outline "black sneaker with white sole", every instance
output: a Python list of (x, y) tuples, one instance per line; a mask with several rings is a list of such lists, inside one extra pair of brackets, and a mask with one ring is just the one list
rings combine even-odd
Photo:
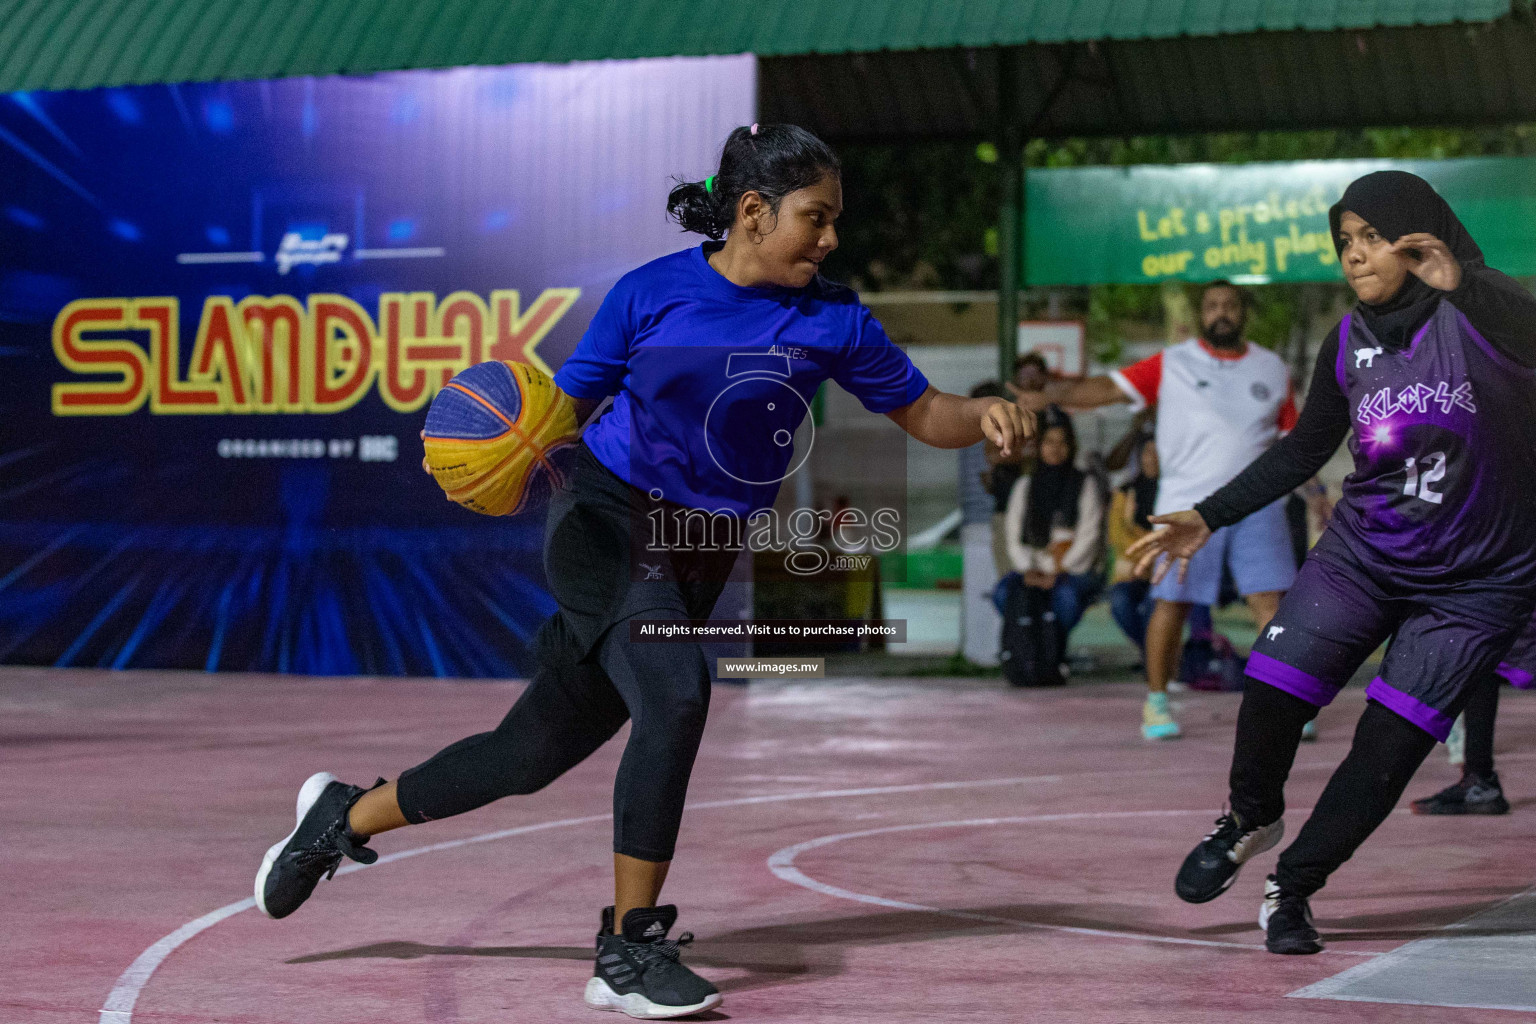
[(1230, 887), (1244, 862), (1278, 844), (1284, 833), (1283, 819), (1264, 826), (1250, 828), (1242, 824), (1234, 813), (1225, 813), (1216, 820), (1216, 825), (1185, 859), (1176, 877), (1175, 890), (1180, 899), (1190, 903), (1203, 903), (1215, 899)]
[(1414, 801), (1411, 805), (1412, 813), (1419, 815), (1501, 815), (1509, 813), (1511, 807), (1504, 796), (1496, 771), (1483, 777), (1473, 772), (1465, 771), (1461, 780), (1429, 797)]
[(1287, 955), (1307, 955), (1322, 952), (1324, 945), (1315, 927), (1307, 898), (1283, 891), (1274, 875), (1269, 875), (1266, 882), (1265, 897), (1259, 916), (1259, 926), (1266, 931), (1266, 948), (1272, 953)]
[[(367, 837), (355, 834), (347, 825), (347, 815), (352, 805), (368, 790), (344, 783), (328, 772), (311, 775), (302, 786), (297, 799), (295, 830), (267, 850), (255, 880), (255, 902), (263, 913), (272, 918), (285, 918), (305, 902), (321, 879), (333, 877), (344, 856), (365, 864), (375, 863), (379, 854), (366, 846)], [(385, 783), (380, 778), (372, 789)]]
[(665, 938), (677, 917), (676, 906), (631, 909), (625, 916), (618, 934), (614, 930), (614, 907), (605, 907), (596, 941), (596, 960), (594, 976), (587, 984), (583, 1000), (593, 1009), (616, 1010), (638, 1019), (668, 1019), (696, 1014), (718, 1006), (723, 1000), (716, 987), (681, 964), (680, 949), (693, 941), (692, 933), (683, 933), (676, 941)]

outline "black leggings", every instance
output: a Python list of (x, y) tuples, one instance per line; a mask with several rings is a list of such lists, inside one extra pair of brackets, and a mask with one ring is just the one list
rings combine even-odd
[(1495, 725), (1503, 679), (1494, 672), (1477, 680), (1468, 687), (1469, 693), (1465, 707), (1465, 770), (1485, 779), (1495, 773), (1493, 752)]
[[(1330, 874), (1346, 861), (1394, 808), (1411, 778), (1437, 742), (1428, 733), (1372, 700), (1358, 722), (1350, 752), (1334, 773), (1293, 843), (1281, 854), (1276, 872), (1281, 887), (1307, 897), (1322, 888)], [(1245, 825), (1263, 825), (1277, 820), (1284, 812), (1283, 788), (1295, 756), (1304, 724), (1319, 713), (1315, 706), (1271, 685), (1249, 678), (1240, 712), (1230, 781), (1232, 810)]]
[(602, 466), (582, 445), (570, 481), (552, 500), (544, 552), (548, 580), (561, 609), (540, 629), (534, 644), (537, 667), (528, 687), (496, 729), (460, 740), (399, 777), (397, 795), (402, 814), (413, 824), (460, 814), (506, 796), (536, 792), (588, 757), (632, 719), (632, 728), (618, 770), (614, 792), (614, 852), (658, 863), (673, 857), (690, 775), (706, 720), (712, 680), (698, 642), (630, 642), (630, 619), (685, 621), (708, 618), (735, 558), (733, 552), (684, 550), (652, 554), (631, 550), (630, 537), (640, 537), (654, 503)]
[(710, 696), (710, 678), (701, 649), (696, 643), (630, 643), (626, 624), (609, 631), (599, 648), (596, 663), (576, 661), (576, 648), (559, 613), (545, 624), (538, 635), (539, 666), (527, 689), (495, 730), (462, 739), (400, 776), (397, 794), (402, 813), (413, 824), (463, 813), (507, 796), (534, 793), (592, 755), (633, 716), (634, 725), (620, 763), (614, 789), (614, 852), (655, 862), (672, 860), (690, 773), (704, 728)]

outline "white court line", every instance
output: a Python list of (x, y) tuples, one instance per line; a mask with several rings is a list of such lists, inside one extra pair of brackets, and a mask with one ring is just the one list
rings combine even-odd
[[(1123, 818), (1158, 817), (1208, 813), (1203, 810), (1145, 810), (1141, 811), (1082, 812), (916, 823), (876, 828), (821, 837), (783, 848), (768, 857), (768, 867), (780, 879), (832, 897), (894, 909), (917, 911), (966, 920), (1003, 925), (1024, 930), (1045, 930), (1103, 938), (1267, 952), (1263, 945), (1165, 936), (1144, 933), (1029, 922), (987, 914), (947, 909), (855, 892), (812, 879), (794, 866), (795, 859), (802, 852), (842, 841), (880, 835), (929, 829)], [(1375, 957), (1380, 955), (1372, 952), (1326, 950), (1340, 955)]]
[[(255, 906), (254, 898), (246, 898), (213, 911), (181, 927), (157, 941), (139, 955), (117, 980), (100, 1012), (99, 1024), (130, 1024), (137, 999), (157, 968), (178, 948), (202, 932), (230, 917)], [(1050, 775), (953, 782), (941, 782), (765, 795), (701, 802), (687, 806), (693, 810), (754, 805), (768, 803), (876, 795), (1060, 781), (1060, 776)], [(609, 813), (540, 823), (424, 846), (382, 856), (372, 865), (350, 863), (338, 869), (338, 876), (429, 853), (507, 838), (532, 832), (611, 820)]]
[(235, 914), (255, 906), (254, 898), (247, 898), (209, 913), (185, 925), (159, 940), (140, 954), (118, 980), (101, 1009), (99, 1019), (100, 1024), (128, 1024), (139, 993), (156, 969), (175, 949), (206, 929)]
[[(185, 925), (149, 946), (119, 977), (100, 1012), (99, 1024), (130, 1024), (133, 1008), (139, 995), (155, 971), (172, 952), (203, 931), (237, 913), (254, 907), (254, 899), (248, 898), (215, 910)], [(1059, 774), (978, 780), (938, 782), (766, 795), (703, 802), (687, 805), (687, 809), (710, 809), (783, 802), (1002, 786), (1061, 781)], [(425, 854), (544, 830), (610, 820), (611, 813), (539, 823), (430, 845), (382, 856), (372, 865), (350, 863), (338, 869), (337, 876)], [(1076, 773), (1074, 779), (1132, 774), (1143, 776), (1204, 772), (1204, 768), (1177, 768), (1142, 771), (1126, 770)], [(1295, 766), (1293, 772), (1328, 766), (1317, 763)]]
[[(255, 907), (254, 898), (246, 898), (213, 911), (185, 925), (154, 943), (142, 953), (118, 979), (100, 1012), (98, 1024), (129, 1024), (138, 996), (157, 968), (178, 948), (197, 935), (235, 914)], [(337, 876), (429, 853), (544, 830), (602, 821), (611, 819), (611, 813), (545, 822), (439, 843), (382, 856), (372, 865), (352, 863), (338, 869)]]

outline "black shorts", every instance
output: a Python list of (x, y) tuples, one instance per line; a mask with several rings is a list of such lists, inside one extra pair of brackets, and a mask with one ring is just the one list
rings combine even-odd
[(671, 551), (653, 548), (647, 535), (654, 512), (675, 511), (675, 507), (653, 499), (606, 468), (582, 442), (576, 446), (565, 484), (553, 494), (547, 516), (543, 556), (548, 584), (582, 659), (589, 657), (608, 630), (635, 617), (707, 619), (730, 575), (738, 550), (705, 550), (678, 544)]
[(1497, 673), (1512, 685), (1521, 689), (1529, 689), (1536, 685), (1536, 620), (1528, 621), (1523, 630), (1500, 662), (1496, 669)]
[(1310, 554), (1274, 618), (1253, 646), (1246, 674), (1319, 706), (1328, 705), (1370, 654), (1384, 641), (1391, 640), (1378, 676), (1369, 684), (1367, 695), (1443, 742), (1452, 725), (1466, 684), (1495, 670), (1531, 617), (1536, 595), (1513, 595), (1509, 589), (1472, 585), (1442, 590), (1430, 595), (1392, 592), (1329, 529)]

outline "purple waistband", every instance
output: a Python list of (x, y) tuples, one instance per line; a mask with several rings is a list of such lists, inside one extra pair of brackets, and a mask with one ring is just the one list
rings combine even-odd
[(1536, 675), (1529, 671), (1509, 663), (1501, 662), (1496, 669), (1497, 673), (1510, 683), (1514, 687), (1522, 689), (1530, 689), (1536, 681)]
[(1319, 707), (1329, 705), (1341, 688), (1343, 684), (1332, 684), (1260, 652), (1252, 652), (1244, 669), (1248, 676), (1276, 687)]
[(1376, 677), (1368, 686), (1365, 694), (1443, 743), (1446, 739), (1455, 721), (1452, 717), (1389, 685), (1381, 677)]

